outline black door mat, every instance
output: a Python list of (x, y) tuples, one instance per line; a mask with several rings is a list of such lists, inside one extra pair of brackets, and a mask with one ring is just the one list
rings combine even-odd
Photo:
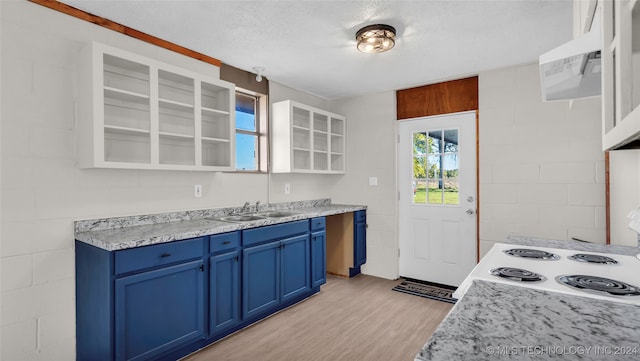
[(455, 304), (457, 300), (452, 294), (456, 289), (455, 287), (423, 281), (404, 278), (401, 283), (395, 286), (392, 290), (396, 291), (445, 302)]

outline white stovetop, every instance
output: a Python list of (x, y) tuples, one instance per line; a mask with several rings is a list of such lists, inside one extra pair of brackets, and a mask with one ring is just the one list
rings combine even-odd
[[(607, 278), (627, 283), (640, 288), (640, 260), (634, 256), (628, 256), (542, 247), (525, 246), (497, 243), (491, 249), (467, 277), (453, 295), (457, 299), (461, 298), (471, 285), (473, 280), (481, 280), (543, 290), (612, 301), (640, 305), (640, 296), (620, 296), (596, 294), (575, 289), (558, 283), (554, 277), (561, 275), (581, 274)], [(540, 282), (519, 282), (490, 275), (490, 270), (498, 267), (513, 267), (527, 270), (543, 275), (546, 279)], [(502, 251), (515, 248), (543, 250), (560, 256), (559, 260), (545, 260), (529, 259), (507, 255)], [(619, 264), (609, 265), (592, 264), (570, 260), (567, 257), (577, 253), (603, 255), (615, 259)]]

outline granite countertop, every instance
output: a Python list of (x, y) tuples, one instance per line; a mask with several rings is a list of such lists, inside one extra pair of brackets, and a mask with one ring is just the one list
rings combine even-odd
[(474, 282), (465, 295), (454, 307), (417, 356), (416, 360), (450, 361), (463, 360), (616, 360), (640, 360), (640, 307), (632, 305), (537, 290), (478, 280)]
[(290, 216), (275, 218), (266, 218), (248, 222), (235, 223), (206, 219), (237, 213), (240, 207), (210, 209), (179, 212), (88, 220), (79, 221), (75, 222), (75, 239), (109, 251), (119, 250), (162, 243), (262, 226), (356, 211), (366, 209), (366, 206), (333, 204), (327, 199), (313, 201), (293, 202), (260, 206), (259, 212), (270, 210), (284, 210), (296, 213)]
[[(452, 361), (473, 360), (636, 360), (640, 359), (640, 306), (526, 288), (491, 282), (476, 280), (453, 308), (418, 354), (414, 360)], [(510, 236), (506, 243), (628, 255), (636, 255), (639, 251), (636, 247), (610, 246), (571, 241), (557, 241), (526, 237)]]
[(636, 247), (613, 245), (607, 245), (576, 241), (557, 240), (553, 240), (538, 238), (518, 236), (508, 236), (505, 243), (517, 244), (527, 246), (534, 246), (555, 248), (591, 252), (626, 255), (634, 256), (640, 253), (640, 249)]

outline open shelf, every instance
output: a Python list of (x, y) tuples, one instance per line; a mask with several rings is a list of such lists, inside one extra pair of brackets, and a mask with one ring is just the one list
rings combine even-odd
[(90, 46), (84, 47), (79, 54), (82, 60), (78, 80), (81, 92), (88, 95), (79, 109), (79, 131), (78, 163), (81, 168), (97, 168), (162, 169), (222, 171), (233, 170), (235, 165), (233, 161), (235, 154), (232, 150), (235, 132), (233, 112), (235, 108), (235, 85), (190, 69), (184, 69), (93, 41)]
[(105, 128), (105, 133), (119, 134), (130, 135), (135, 135), (135, 134), (139, 135), (146, 134), (148, 135), (150, 133), (149, 130), (145, 129), (134, 128), (124, 127), (119, 126), (105, 125), (104, 130)]
[(230, 94), (229, 89), (218, 85), (206, 82), (202, 82), (201, 87), (201, 105), (203, 109), (207, 109), (209, 111), (215, 111), (224, 112), (228, 114), (231, 112), (230, 103)]
[(228, 167), (235, 166), (231, 164), (231, 155), (230, 142), (203, 142), (202, 145), (202, 166), (219, 167)]
[(149, 164), (151, 160), (150, 134), (132, 131), (124, 131), (121, 129), (105, 128), (104, 145), (104, 161), (109, 162), (138, 163)]
[(159, 145), (159, 163), (162, 164), (189, 165), (195, 165), (195, 142), (193, 138), (187, 138), (173, 134), (160, 134)]
[(345, 136), (345, 121), (344, 117), (290, 100), (286, 100), (272, 104), (273, 120), (273, 131), (274, 137), (272, 158), (273, 172), (280, 173), (290, 172), (307, 173), (339, 174), (345, 172), (344, 164)]

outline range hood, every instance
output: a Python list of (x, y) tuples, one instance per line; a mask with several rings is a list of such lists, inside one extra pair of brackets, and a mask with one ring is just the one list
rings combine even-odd
[(540, 75), (543, 101), (569, 100), (601, 95), (601, 39), (599, 30), (593, 30), (581, 36), (539, 56)]

